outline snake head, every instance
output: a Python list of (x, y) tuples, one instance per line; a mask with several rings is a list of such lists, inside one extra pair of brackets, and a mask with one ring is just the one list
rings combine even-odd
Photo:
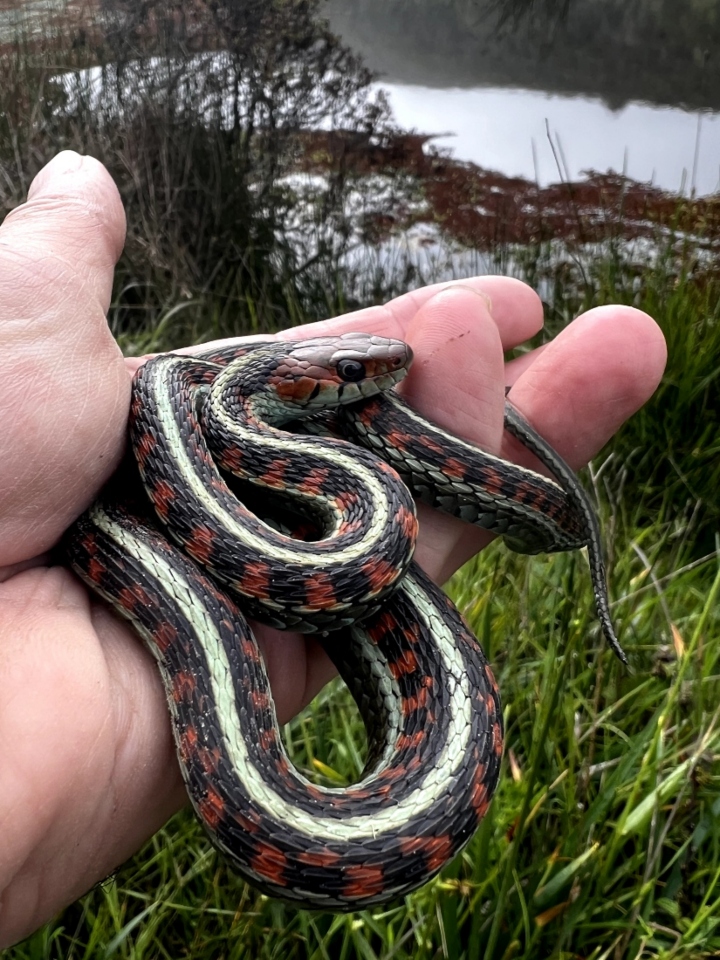
[(290, 408), (291, 416), (296, 417), (320, 410), (358, 401), (390, 389), (405, 376), (412, 361), (412, 350), (404, 341), (362, 333), (349, 333), (341, 336), (316, 338), (295, 342), (286, 342), (281, 345), (284, 350), (275, 350), (277, 364), (269, 382), (279, 401)]

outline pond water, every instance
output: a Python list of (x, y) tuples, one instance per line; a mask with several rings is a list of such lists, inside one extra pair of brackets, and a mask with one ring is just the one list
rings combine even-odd
[(596, 98), (557, 96), (536, 91), (495, 88), (447, 89), (383, 82), (395, 117), (403, 128), (444, 132), (432, 140), (436, 146), (450, 150), (455, 157), (517, 177), (535, 180), (542, 186), (560, 180), (579, 180), (586, 170), (613, 171), (682, 195), (708, 195), (720, 191), (720, 114), (634, 103), (615, 111)]
[(720, 78), (716, 61), (720, 54), (720, 3), (651, 2), (618, 3), (613, 0), (572, 0), (564, 4), (507, 2), (442, 3), (420, 0), (331, 0), (326, 10), (331, 25), (381, 78), (397, 121), (405, 128), (441, 135), (433, 143), (451, 150), (457, 158), (545, 184), (562, 179), (577, 180), (585, 170), (614, 171), (668, 190), (705, 195), (720, 191)]

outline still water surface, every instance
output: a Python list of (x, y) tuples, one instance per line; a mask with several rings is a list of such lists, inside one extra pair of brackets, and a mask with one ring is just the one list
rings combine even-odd
[(562, 97), (535, 91), (491, 88), (444, 89), (384, 82), (396, 120), (405, 128), (444, 132), (433, 144), (451, 150), (455, 157), (514, 176), (535, 180), (543, 186), (561, 179), (578, 180), (586, 170), (606, 171), (611, 170), (674, 192), (705, 195), (720, 191), (720, 114), (695, 112), (634, 102), (615, 112), (597, 99)]
[[(471, 4), (360, 0), (330, 0), (327, 10), (332, 28), (381, 75), (396, 119), (405, 128), (441, 135), (433, 143), (451, 150), (456, 158), (544, 184), (564, 179), (578, 179), (585, 170), (614, 171), (668, 190), (705, 195), (720, 191), (720, 79), (710, 69), (720, 57), (720, 2), (679, 6), (671, 1), (626, 3), (622, 9), (610, 0), (571, 0), (558, 16), (549, 2), (534, 4), (534, 19), (519, 0), (499, 4), (480, 0)], [(517, 19), (503, 21), (515, 9)]]

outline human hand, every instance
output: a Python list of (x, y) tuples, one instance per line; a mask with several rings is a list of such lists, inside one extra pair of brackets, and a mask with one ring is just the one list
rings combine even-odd
[[(0, 825), (0, 947), (22, 938), (122, 863), (184, 802), (185, 794), (175, 757), (168, 715), (156, 666), (128, 626), (91, 598), (71, 572), (48, 565), (45, 555), (76, 516), (91, 502), (122, 456), (132, 371), (139, 361), (124, 361), (105, 324), (114, 267), (124, 241), (124, 215), (116, 188), (99, 163), (65, 152), (44, 169), (31, 188), (28, 203), (10, 215), (0, 229), (0, 329), (6, 366), (0, 393), (4, 419), (0, 467), (0, 678)], [(518, 281), (489, 277), (425, 288), (383, 306), (288, 332), (293, 338), (356, 329), (407, 339), (417, 356), (403, 391), (412, 404), (441, 425), (491, 451), (528, 464), (529, 457), (502, 429), (505, 383), (513, 383), (512, 402), (573, 467), (581, 467), (653, 392), (665, 367), (665, 341), (651, 318), (629, 307), (607, 307), (587, 312), (547, 346), (504, 366), (503, 352), (532, 336), (543, 323), (538, 296)], [(314, 640), (263, 629), (260, 635), (281, 723), (298, 712), (333, 673)], [(486, 533), (424, 509), (416, 558), (440, 583), (488, 541)]]

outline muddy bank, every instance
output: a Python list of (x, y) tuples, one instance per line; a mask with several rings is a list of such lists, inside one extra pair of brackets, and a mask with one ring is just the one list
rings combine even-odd
[(434, 149), (429, 135), (399, 133), (379, 141), (355, 131), (315, 131), (299, 134), (298, 169), (308, 173), (326, 173), (342, 179), (374, 176), (411, 177), (423, 202), (407, 202), (408, 191), (401, 192), (394, 203), (384, 199), (382, 207), (365, 215), (367, 238), (379, 241), (423, 221), (439, 226), (446, 237), (475, 250), (488, 251), (505, 244), (531, 245), (551, 240), (597, 243), (613, 239), (658, 239), (672, 232), (691, 237), (702, 246), (713, 246), (720, 241), (720, 195), (695, 199), (684, 198), (615, 173), (591, 172), (579, 182), (559, 182), (543, 188), (525, 179), (509, 177), (468, 162), (458, 161)]

